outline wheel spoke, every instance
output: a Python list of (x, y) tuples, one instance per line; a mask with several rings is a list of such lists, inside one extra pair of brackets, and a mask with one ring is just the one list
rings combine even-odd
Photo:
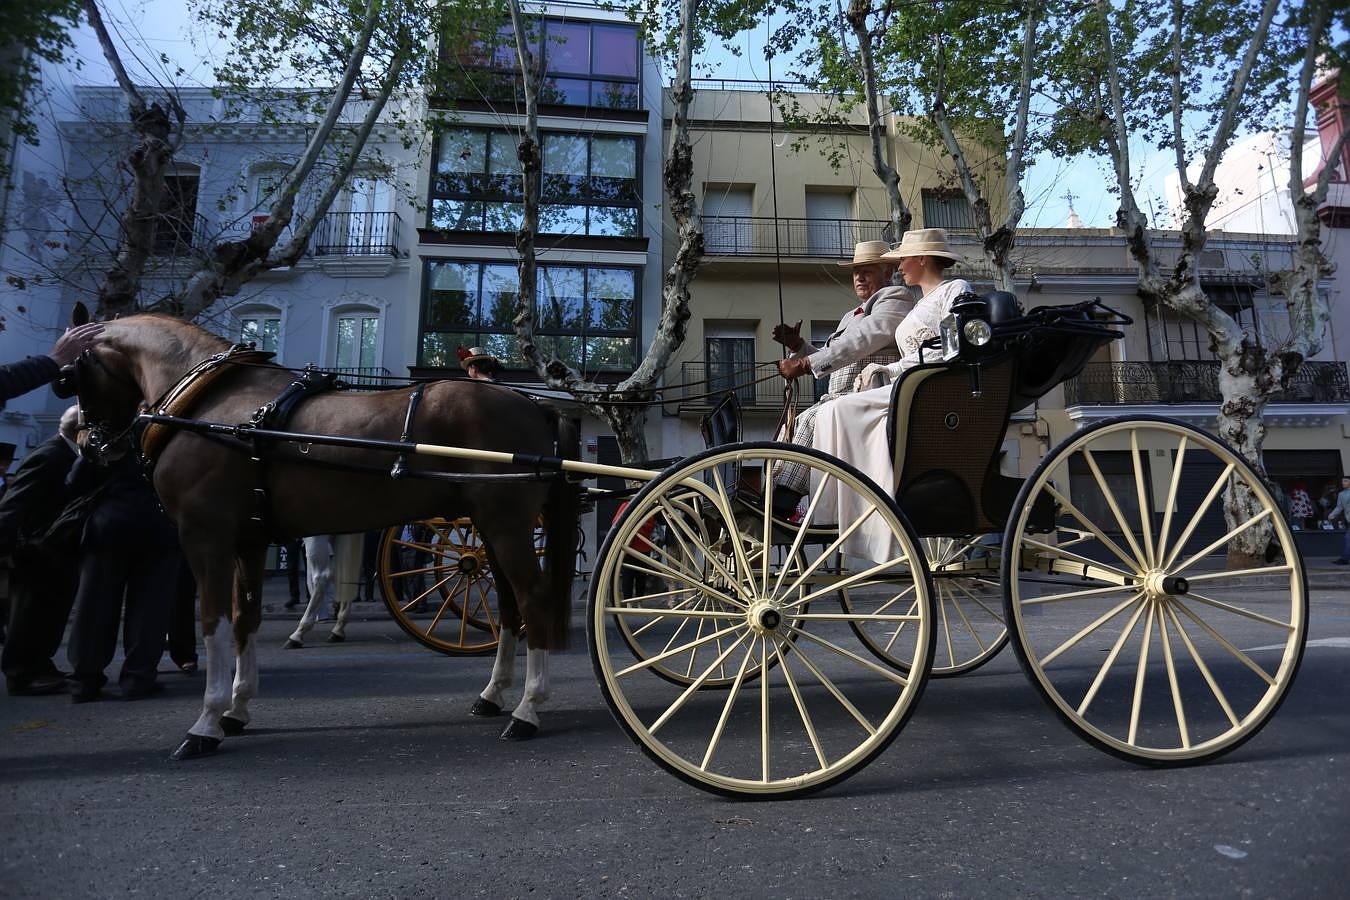
[(1223, 471), (1210, 488), (1205, 497), (1188, 523), (1177, 542), (1171, 549), (1161, 568), (1171, 570), (1174, 561), (1184, 547), (1194, 531), (1198, 526), (1235, 468), (1235, 463), (1229, 462)]
[(1131, 451), (1140, 520), (1140, 527), (1144, 541), (1145, 559), (1150, 567), (1155, 566), (1157, 561), (1155, 554), (1150, 522), (1151, 508), (1145, 488), (1143, 472), (1140, 462), (1140, 452), (1138, 442), (1138, 430), (1131, 430)]
[(1175, 460), (1173, 464), (1163, 521), (1160, 530), (1156, 558), (1161, 561), (1166, 557), (1167, 543), (1170, 532), (1170, 526), (1178, 488), (1180, 483), (1184, 459), (1189, 440), (1185, 434), (1179, 437)]
[(629, 666), (614, 673), (616, 677), (623, 677), (647, 668), (679, 654), (687, 652), (698, 646), (710, 643), (719, 637), (729, 635), (743, 625), (734, 625), (701, 637), (689, 644), (668, 649), (654, 656), (645, 658)]
[(1042, 666), (1047, 665), (1064, 652), (1075, 646), (1085, 638), (1097, 630), (1134, 603), (1141, 599), (1145, 594), (1141, 591), (1106, 612), (1082, 629), (1040, 660)]
[(743, 575), (743, 579), (751, 581), (749, 586), (754, 586), (751, 576), (752, 568), (745, 552), (745, 541), (737, 525), (731, 499), (727, 493), (718, 468), (715, 467), (710, 471), (717, 491), (713, 502), (720, 508), (728, 535), (728, 540), (735, 555), (736, 567)]
[[(980, 652), (983, 653), (986, 648), (976, 629), (961, 607), (954, 593), (949, 593), (949, 599), (954, 610), (975, 642)], [(954, 658), (951, 664), (956, 665)]]
[[(688, 558), (692, 560), (700, 555), (723, 576), (728, 584), (740, 587), (740, 581), (730, 571), (725, 568), (717, 557), (716, 553), (710, 552), (705, 544), (702, 554), (689, 553)], [(692, 541), (700, 541), (701, 539), (680, 516), (668, 516), (668, 521), (687, 536)], [(739, 606), (743, 608), (748, 607), (748, 598), (743, 597), (734, 599), (728, 597), (724, 597), (730, 605)], [(668, 569), (669, 577), (674, 577), (682, 581), (687, 580), (681, 575), (677, 575), (673, 569)], [(712, 590), (705, 582), (694, 582), (691, 586)], [(651, 560), (652, 564), (659, 566), (663, 564), (658, 560)], [(732, 544), (739, 544), (738, 540), (732, 538)], [(663, 500), (663, 506), (669, 502)]]
[(760, 672), (761, 670), (760, 684), (761, 750), (761, 779), (765, 784), (771, 780), (771, 759), (770, 708), (770, 683), (767, 653), (768, 639), (764, 637), (761, 641)]
[(1116, 639), (1108, 655), (1099, 668), (1092, 682), (1076, 710), (1079, 717), (1085, 717), (1088, 709), (1114, 663), (1128, 639), (1144, 610), (1144, 605), (1140, 604), (1136, 608), (1120, 634)]
[(1134, 694), (1132, 701), (1128, 740), (1131, 745), (1136, 743), (1143, 693), (1146, 677), (1147, 662), (1149, 654), (1152, 630), (1156, 612), (1156, 604), (1151, 602), (1148, 605), (1148, 614), (1142, 633), (1139, 657), (1137, 663)]
[[(1130, 584), (1118, 586), (1114, 585), (1105, 587), (1086, 589), (1051, 595), (1023, 599), (1019, 599), (1019, 605), (1023, 607), (1062, 602), (1067, 600), (1106, 595), (1111, 593), (1137, 591), (1137, 585)], [(1058, 585), (1063, 585), (1063, 582), (1054, 582)]]
[[(802, 606), (831, 593), (852, 587), (862, 581), (869, 580), (879, 574), (887, 571), (907, 560), (908, 556), (902, 556), (876, 565), (871, 568), (850, 575), (802, 597), (795, 601), (791, 606)], [(797, 584), (793, 584), (792, 590), (796, 590)]]
[(1275, 685), (1275, 679), (1245, 653), (1231, 643), (1200, 617), (1184, 603), (1174, 597), (1171, 602), (1180, 611), (1202, 628), (1212, 638), (1225, 648), (1235, 658), (1256, 674), (1269, 685)]
[(648, 727), (649, 732), (654, 734), (675, 715), (712, 675), (714, 669), (718, 668), (724, 661), (745, 639), (749, 632), (747, 631), (716, 658), (681, 694), (667, 709), (659, 718)]
[(1170, 569), (1171, 573), (1175, 575), (1183, 571), (1221, 546), (1227, 544), (1229, 540), (1269, 517), (1274, 511), (1270, 508), (1266, 508), (1260, 513), (1250, 518), (1243, 523), (1237, 526), (1180, 565)]
[(1006, 624), (1002, 612), (986, 605), (981, 598), (960, 582), (956, 582), (955, 587), (963, 593), (969, 601), (980, 607), (981, 609), (1001, 626), (1006, 628)]
[(1165, 664), (1180, 738), (1183, 748), (1189, 749), (1191, 745), (1184, 707), (1177, 678), (1176, 670), (1168, 634), (1166, 614), (1158, 616), (1158, 628), (1161, 641), (1161, 649)]
[(1248, 610), (1192, 592), (1188, 592), (1185, 598), (1243, 617), (1289, 631), (1295, 630), (1296, 624), (1286, 622)]
[(951, 630), (946, 609), (947, 605), (943, 590), (940, 586), (937, 590), (936, 605), (939, 611), (940, 623), (949, 660), (949, 665), (956, 665), (955, 652), (952, 642)]
[(869, 735), (875, 735), (878, 731), (871, 723), (841, 691), (835, 683), (798, 648), (796, 657), (816, 678), (845, 710), (866, 730)]
[(752, 641), (745, 654), (736, 676), (730, 688), (721, 713), (702, 760), (699, 765), (700, 769), (706, 771), (719, 744), (727, 722), (746, 676), (749, 663), (753, 656), (754, 646), (754, 641)]
[(1138, 565), (1138, 560), (1131, 557), (1085, 516), (1070, 500), (1051, 484), (1046, 484), (1043, 488), (1062, 506), (1064, 510), (1074, 517), (1106, 547), (1123, 562), (1127, 565)]
[(1098, 486), (1122, 533), (1134, 554), (1134, 562), (1136, 566), (1148, 567), (1148, 560), (1137, 542), (1113, 493), (1110, 489), (1096, 462), (1091, 450), (1084, 448), (1082, 454)]
[[(823, 495), (827, 483), (827, 479), (821, 478), (812, 493), (806, 510), (802, 518), (803, 523), (811, 522), (814, 513)], [(805, 526), (797, 529), (795, 536), (787, 552), (787, 558), (796, 560), (804, 542), (807, 532)], [(821, 553), (808, 571), (803, 572), (798, 574), (798, 581), (816, 570), (821, 562), (828, 559), (829, 553)], [(782, 589), (783, 580), (787, 574), (786, 567), (778, 573), (771, 596), (779, 596)], [(792, 592), (793, 588), (789, 588), (788, 594)]]
[(1239, 720), (1223, 692), (1177, 616), (1172, 604), (1168, 603), (1164, 608), (1174, 628), (1183, 641), (1190, 655), (1209, 687), (1214, 698), (1220, 705), (1233, 727), (1239, 726)]
[(1132, 581), (1135, 575), (1110, 565), (1080, 554), (1067, 550), (1063, 547), (1049, 544), (1030, 538), (1025, 538), (1023, 542), (1026, 546), (1052, 554), (1057, 557), (1071, 560), (1109, 572), (1127, 582)]
[(821, 769), (827, 769), (829, 764), (823, 749), (813, 721), (806, 707), (795, 678), (792, 674), (788, 661), (788, 657), (782, 651), (783, 641), (775, 641), (774, 650), (779, 670), (783, 673), (784, 679), (787, 684), (800, 718), (807, 733)]
[(807, 631), (795, 627), (791, 629), (797, 636), (799, 644), (801, 639), (805, 639), (819, 646), (845, 658), (874, 673), (890, 680), (901, 686), (907, 686), (908, 680), (901, 674), (884, 668), (850, 651)]

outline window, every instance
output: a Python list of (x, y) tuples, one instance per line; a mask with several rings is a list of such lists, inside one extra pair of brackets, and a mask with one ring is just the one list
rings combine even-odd
[[(578, 234), (621, 237), (640, 236), (639, 141), (636, 137), (545, 132), (541, 135), (543, 170), (539, 231), (544, 234)], [(512, 132), (472, 128), (451, 128), (440, 133), (431, 185), (430, 227), (454, 231), (510, 232), (519, 228), (523, 209), (523, 186), (516, 154), (517, 136)]]
[(251, 343), (259, 350), (280, 353), (281, 317), (278, 312), (270, 311), (245, 312), (239, 316), (239, 342), (244, 343)]
[[(551, 265), (539, 267), (535, 330), (541, 350), (585, 372), (632, 370), (636, 359), (638, 271), (632, 268)], [(423, 306), (420, 363), (426, 366), (455, 366), (457, 347), (483, 346), (514, 369), (525, 365), (512, 324), (520, 285), (514, 265), (473, 261), (435, 260), (427, 262), (426, 293)]]
[(973, 229), (974, 223), (971, 208), (963, 192), (952, 190), (940, 190), (924, 189), (922, 193), (923, 219), (925, 227), (939, 227), (947, 229)]
[(753, 223), (751, 219), (753, 193), (751, 189), (707, 184), (704, 189), (704, 227), (706, 252), (713, 254), (735, 255), (754, 253)]
[[(1262, 453), (1270, 480), (1274, 486), (1276, 502), (1294, 530), (1328, 529), (1328, 514), (1335, 505), (1342, 475), (1340, 453), (1336, 450), (1266, 450)], [(1344, 523), (1329, 523), (1331, 528)]]
[(755, 355), (754, 322), (705, 320), (705, 358), (707, 365), (707, 390), (717, 393), (734, 390), (742, 406), (755, 403)]
[(334, 317), (334, 366), (339, 369), (374, 369), (379, 366), (380, 358), (379, 334), (380, 316), (378, 310), (362, 309), (339, 310)]
[(158, 255), (171, 255), (204, 243), (205, 238), (197, 224), (197, 205), (200, 177), (197, 171), (179, 170), (165, 176), (164, 192), (161, 198), (159, 215), (156, 222), (151, 253)]
[(808, 188), (805, 195), (805, 209), (808, 220), (807, 233), (807, 250), (811, 255), (841, 258), (850, 256), (855, 242), (853, 238), (853, 224), (851, 219), (852, 197), (849, 193), (812, 190)]
[[(529, 50), (537, 57), (542, 44), (545, 76), (540, 86), (540, 102), (544, 104), (630, 110), (640, 109), (639, 41), (637, 28), (630, 24), (544, 19), (529, 40)], [(494, 32), (477, 33), (464, 40), (443, 40), (447, 91), (457, 97), (472, 100), (501, 101), (523, 100), (514, 30), (508, 22)]]

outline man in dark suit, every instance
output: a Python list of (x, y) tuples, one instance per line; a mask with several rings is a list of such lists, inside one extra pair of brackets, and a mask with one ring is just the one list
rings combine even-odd
[(10, 480), (0, 504), (0, 553), (12, 557), (10, 612), (7, 637), (0, 659), (9, 695), (34, 695), (54, 693), (65, 689), (64, 676), (51, 660), (61, 642), (77, 588), (76, 547), (57, 547), (44, 540), (48, 530), (68, 502), (66, 479), (77, 455), (73, 443), (77, 425), (77, 407), (72, 406), (62, 416), (58, 434), (37, 447), (25, 458)]

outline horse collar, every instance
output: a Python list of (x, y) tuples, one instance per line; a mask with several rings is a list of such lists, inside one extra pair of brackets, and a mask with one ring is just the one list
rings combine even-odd
[[(156, 401), (146, 410), (153, 415), (187, 417), (192, 407), (212, 384), (235, 364), (255, 364), (270, 361), (275, 354), (269, 351), (254, 350), (251, 346), (237, 344), (225, 352), (213, 355), (188, 371)], [(172, 426), (151, 422), (144, 428), (141, 438), (141, 453), (147, 467), (151, 467), (175, 432)]]

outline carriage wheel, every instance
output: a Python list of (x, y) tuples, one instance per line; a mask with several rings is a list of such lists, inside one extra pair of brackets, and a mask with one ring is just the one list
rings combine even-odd
[[(1108, 420), (1074, 435), (1049, 454), (1022, 488), (1005, 536), (1003, 579), (1016, 652), (1031, 680), (1063, 720), (1093, 744), (1124, 758), (1160, 766), (1208, 760), (1237, 747), (1264, 727), (1286, 695), (1300, 663), (1307, 630), (1307, 597), (1303, 566), (1289, 528), (1261, 478), (1232, 450), (1197, 428), (1165, 419)], [(1228, 570), (1225, 550), (1231, 537), (1266, 535), (1270, 542), (1265, 561)], [(1253, 505), (1230, 525), (1221, 514), (1229, 492), (1249, 492)], [(1055, 505), (1054, 533), (1029, 531), (1036, 503)]]
[(388, 528), (381, 539), (379, 559), (380, 581), (385, 604), (394, 619), (404, 631), (424, 646), (451, 655), (479, 655), (496, 651), (500, 626), (494, 580), (481, 539), (468, 518), (448, 520), (436, 518)]
[[(869, 762), (889, 743), (911, 713), (921, 693), (933, 652), (934, 616), (926, 568), (916, 536), (893, 502), (856, 470), (816, 451), (779, 443), (723, 445), (677, 463), (644, 488), (608, 534), (598, 558), (587, 610), (592, 661), (606, 701), (622, 727), (656, 763), (694, 786), (729, 795), (781, 797), (809, 792), (839, 781)], [(772, 487), (766, 495), (741, 487), (783, 462), (806, 464), (813, 480), (805, 520), (816, 524), (786, 526), (772, 516)], [(906, 590), (918, 599), (912, 610), (820, 611), (811, 603), (846, 590), (864, 594), (868, 586), (890, 592)], [(850, 627), (855, 623), (893, 627), (903, 621), (910, 624), (892, 652), (910, 667), (901, 673), (873, 661)], [(841, 543), (865, 532), (879, 534), (882, 560), (839, 565)], [(639, 566), (663, 582), (659, 590), (625, 594), (620, 576), (629, 565)], [(648, 555), (636, 554), (632, 539), (653, 518), (668, 537)], [(677, 666), (684, 678), (647, 677), (656, 668)], [(644, 652), (635, 660), (626, 636), (640, 635)], [(847, 501), (841, 528), (835, 511), (840, 495)], [(723, 691), (702, 690), (712, 681), (730, 679)]]
[[(1000, 652), (1009, 639), (998, 581), (998, 552), (982, 544), (982, 536), (958, 539), (941, 537), (923, 538), (922, 543), (932, 580), (936, 615), (936, 643), (931, 673), (932, 677), (950, 677), (970, 672), (987, 662)], [(890, 652), (909, 625), (903, 622), (896, 626), (853, 624), (859, 637), (874, 655), (901, 671), (908, 671), (905, 659), (896, 657)], [(912, 593), (893, 593), (879, 610), (900, 609), (911, 611), (917, 601)], [(856, 589), (840, 591), (840, 599), (846, 610), (855, 611), (858, 602)]]

